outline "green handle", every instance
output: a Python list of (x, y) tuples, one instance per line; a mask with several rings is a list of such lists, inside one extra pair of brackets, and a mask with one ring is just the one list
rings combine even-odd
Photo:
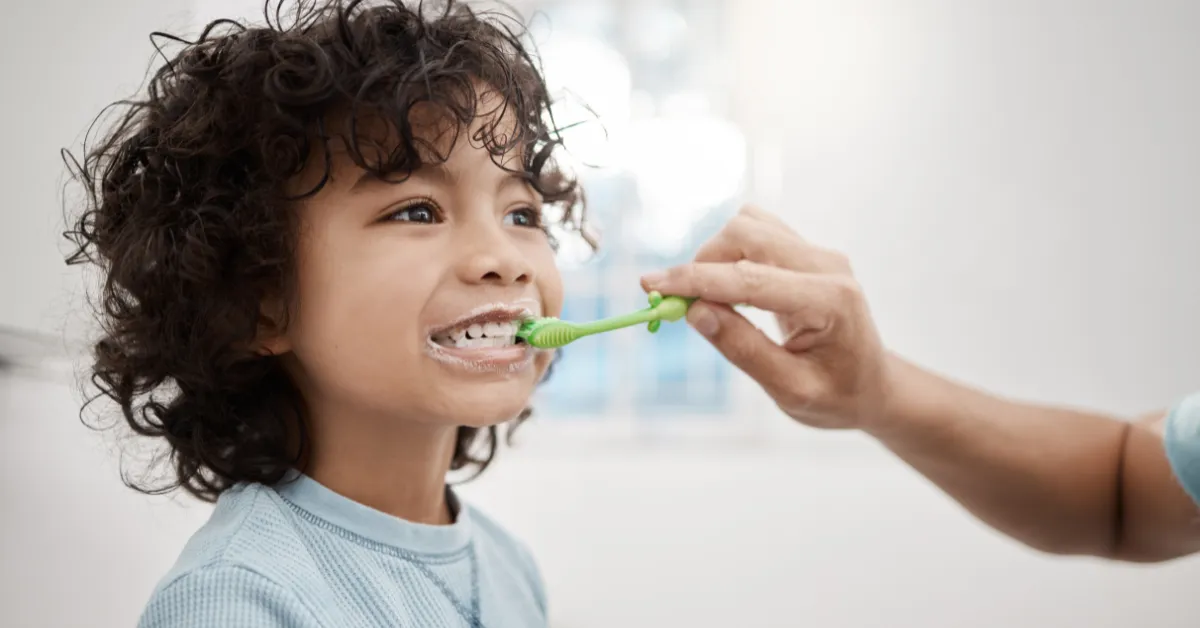
[(671, 296), (665, 297), (657, 292), (650, 292), (648, 298), (650, 303), (649, 307), (626, 314), (611, 317), (591, 322), (577, 324), (576, 329), (584, 336), (611, 331), (644, 323), (648, 323), (648, 328), (652, 333), (657, 331), (662, 321), (674, 322), (679, 320), (685, 316), (688, 308), (696, 299)]
[(662, 321), (674, 322), (683, 318), (691, 305), (697, 299), (674, 296), (665, 297), (656, 291), (648, 294), (649, 307), (627, 314), (585, 323), (574, 323), (552, 318), (531, 319), (522, 323), (516, 335), (535, 347), (544, 349), (557, 348), (584, 337), (604, 332), (611, 331), (647, 322), (649, 332), (654, 333), (660, 328)]

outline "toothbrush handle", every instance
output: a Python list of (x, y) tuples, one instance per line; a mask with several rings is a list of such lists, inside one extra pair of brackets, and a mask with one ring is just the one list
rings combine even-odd
[(645, 323), (649, 323), (651, 332), (657, 331), (661, 321), (674, 322), (684, 317), (689, 307), (697, 299), (670, 296), (665, 297), (653, 292), (650, 296), (651, 306), (628, 314), (611, 317), (577, 326), (583, 335), (588, 335), (610, 331)]
[(577, 328), (585, 335), (590, 335), (614, 330), (659, 320), (659, 315), (654, 308), (646, 308), (627, 314), (610, 317), (587, 323), (578, 324)]

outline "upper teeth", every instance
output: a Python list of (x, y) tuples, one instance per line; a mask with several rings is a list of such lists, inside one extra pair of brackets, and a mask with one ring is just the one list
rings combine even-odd
[(433, 341), (438, 344), (459, 347), (479, 347), (504, 346), (513, 344), (518, 326), (516, 322), (491, 322), (480, 324), (474, 324), (433, 335)]

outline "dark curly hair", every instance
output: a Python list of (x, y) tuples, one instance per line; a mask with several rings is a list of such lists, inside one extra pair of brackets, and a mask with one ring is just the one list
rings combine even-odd
[[(74, 179), (86, 189), (82, 208), (66, 235), (76, 247), (67, 262), (97, 264), (104, 277), (95, 304), (103, 332), (94, 347), (91, 402), (104, 398), (115, 402), (135, 435), (164, 440), (168, 478), (136, 480), (123, 469), (125, 484), (145, 493), (163, 493), (179, 488), (209, 502), (236, 482), (275, 483), (303, 461), (309, 443), (302, 399), (277, 358), (253, 352), (264, 299), (292, 295), (297, 226), (291, 202), (318, 191), (329, 177), (329, 121), (335, 112), (350, 114), (348, 150), (356, 165), (394, 181), (439, 157), (430, 145), (416, 136), (408, 115), (416, 105), (434, 106), (463, 130), (482, 115), (476, 89), (481, 83), (502, 96), (503, 115), (516, 126), (487, 125), (477, 136), (496, 157), (519, 151), (521, 172), (545, 200), (546, 207), (561, 212), (556, 225), (569, 234), (583, 234), (584, 202), (576, 180), (557, 166), (552, 154), (560, 142), (544, 80), (514, 18), (449, 2), (435, 12), (401, 3), (323, 0), (318, 4), (301, 0), (285, 21), (281, 7), (265, 4), (265, 26), (252, 27), (228, 19), (211, 22), (194, 42), (155, 32), (151, 41), (169, 40), (182, 47), (153, 73), (143, 97), (113, 103), (119, 117), (93, 149), (84, 141), (82, 162), (63, 152)], [(459, 428), (451, 469), (485, 469), (497, 451), (497, 428)], [(395, 132), (391, 144), (366, 142), (353, 131), (360, 115), (384, 118)], [(287, 196), (286, 189), (313, 157), (325, 156), (325, 178), (300, 196)], [(528, 407), (512, 426), (530, 416)]]

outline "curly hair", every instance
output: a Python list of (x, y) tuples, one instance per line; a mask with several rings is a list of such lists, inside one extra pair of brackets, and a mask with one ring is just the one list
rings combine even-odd
[[(112, 104), (119, 116), (93, 149), (85, 138), (82, 163), (64, 151), (72, 176), (85, 190), (83, 207), (65, 235), (76, 245), (68, 264), (95, 263), (104, 276), (95, 304), (102, 332), (94, 345), (90, 376), (97, 391), (87, 403), (106, 398), (119, 406), (124, 423), (136, 435), (165, 440), (166, 479), (135, 480), (123, 470), (122, 477), (129, 487), (152, 495), (181, 489), (208, 502), (237, 482), (276, 483), (303, 460), (309, 444), (303, 401), (277, 358), (253, 352), (264, 299), (293, 294), (297, 220), (291, 202), (317, 192), (328, 181), (330, 132), (326, 121), (335, 112), (350, 113), (350, 129), (359, 115), (382, 116), (396, 133), (390, 145), (364, 143), (353, 133), (345, 141), (353, 163), (382, 177), (403, 177), (439, 156), (415, 135), (409, 114), (415, 106), (434, 106), (462, 129), (481, 116), (477, 84), (496, 90), (512, 126), (487, 125), (477, 135), (497, 157), (519, 151), (520, 172), (558, 214), (555, 227), (583, 236), (584, 201), (576, 180), (560, 169), (551, 155), (560, 142), (550, 111), (551, 100), (538, 67), (510, 16), (480, 12), (452, 1), (433, 14), (397, 0), (382, 2), (323, 0), (318, 4), (301, 1), (284, 26), (281, 7), (267, 0), (264, 26), (253, 27), (231, 20), (214, 20), (194, 42), (156, 32), (150, 39), (175, 41), (182, 49), (154, 71), (142, 97)], [(459, 428), (450, 469), (485, 469), (497, 451), (497, 427)], [(326, 172), (321, 181), (298, 197), (285, 192), (312, 157), (324, 154)], [(511, 427), (531, 415), (527, 407)]]

